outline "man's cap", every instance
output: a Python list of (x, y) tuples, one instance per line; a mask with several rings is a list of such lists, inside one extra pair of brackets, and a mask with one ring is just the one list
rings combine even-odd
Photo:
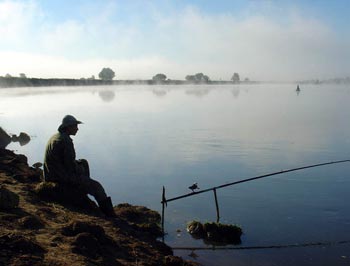
[(66, 115), (62, 120), (62, 122), (58, 129), (59, 130), (61, 130), (69, 126), (74, 125), (80, 124), (84, 123), (80, 121), (75, 118), (74, 116), (70, 115)]

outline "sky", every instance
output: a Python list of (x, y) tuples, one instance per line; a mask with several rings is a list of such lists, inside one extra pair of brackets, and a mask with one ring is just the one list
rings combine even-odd
[(48, 78), (82, 78), (97, 77), (102, 68), (107, 67), (113, 69), (116, 75), (115, 79), (151, 79), (156, 73), (163, 73), (170, 79), (185, 79), (186, 75), (201, 73), (208, 75), (211, 80), (230, 80), (235, 71), (244, 79), (267, 81), (292, 81), (310, 79), (325, 79), (350, 76), (350, 1), (346, 0), (226, 0), (76, 0), (0, 0), (0, 76), (17, 76), (23, 72), (27, 77)]

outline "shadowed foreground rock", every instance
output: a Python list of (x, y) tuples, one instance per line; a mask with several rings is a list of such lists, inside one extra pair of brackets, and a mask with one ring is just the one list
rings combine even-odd
[(17, 155), (10, 151), (0, 148), (0, 184), (14, 199), (4, 201), (0, 193), (1, 202), (7, 206), (0, 210), (0, 265), (23, 266), (113, 266), (125, 265), (154, 266), (163, 265), (184, 266), (199, 265), (193, 262), (187, 261), (173, 255), (171, 248), (156, 239), (161, 235), (159, 225), (160, 217), (158, 213), (141, 206), (134, 206), (124, 203), (114, 208), (119, 218), (113, 219), (108, 219), (100, 212), (95, 203), (86, 196), (81, 194), (76, 188), (60, 186), (52, 183), (41, 183), (42, 170), (29, 167), (25, 156)]
[(18, 266), (31, 265), (35, 266), (38, 265), (43, 265), (39, 263), (43, 260), (46, 250), (40, 246), (37, 242), (34, 237), (25, 237), (19, 234), (13, 233), (9, 233), (5, 234), (0, 234), (0, 265), (14, 265)]
[(0, 126), (0, 149), (2, 149), (6, 147), (10, 142), (11, 144), (11, 138)]
[(19, 201), (19, 197), (18, 195), (3, 187), (0, 187), (0, 210), (8, 210), (13, 209), (18, 207)]

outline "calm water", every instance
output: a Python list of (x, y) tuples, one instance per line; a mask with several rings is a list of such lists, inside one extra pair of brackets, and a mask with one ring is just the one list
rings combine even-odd
[[(302, 86), (300, 94), (295, 93), (295, 85), (263, 85), (220, 86), (158, 86), (74, 87), (0, 89), (0, 125), (10, 133), (26, 132), (32, 136), (32, 141), (24, 147), (14, 142), (8, 147), (29, 156), (29, 163), (42, 161), (45, 145), (48, 139), (56, 130), (64, 114), (72, 114), (84, 122), (74, 140), (78, 158), (89, 159), (92, 176), (101, 181), (115, 204), (126, 202), (161, 210), (161, 188), (165, 185), (167, 198), (190, 192), (188, 186), (195, 182), (203, 189), (254, 176), (306, 165), (350, 158), (350, 87), (333, 85), (311, 86)], [(350, 180), (349, 176), (350, 164), (346, 163), (310, 169), (267, 178), (218, 190), (221, 218), (221, 222), (239, 224), (243, 229), (242, 246), (263, 246), (350, 240)], [(350, 243), (336, 245), (299, 248), (235, 250), (194, 250), (197, 261), (207, 265), (350, 265)], [(203, 222), (216, 220), (214, 197), (211, 192), (168, 203), (165, 227), (167, 234), (165, 240), (171, 247), (206, 247), (202, 240), (193, 240), (185, 231), (186, 223), (196, 218)], [(175, 254), (189, 259), (190, 250), (176, 250)]]

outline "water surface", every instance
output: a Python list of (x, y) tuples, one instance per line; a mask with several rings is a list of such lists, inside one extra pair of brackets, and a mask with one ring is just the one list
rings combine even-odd
[[(0, 125), (10, 133), (26, 132), (33, 137), (31, 142), (23, 147), (14, 142), (8, 147), (27, 155), (31, 164), (42, 160), (46, 142), (56, 130), (65, 114), (72, 114), (84, 122), (74, 140), (78, 158), (86, 158), (90, 161), (91, 175), (102, 183), (115, 204), (126, 202), (161, 210), (161, 190), (164, 185), (169, 198), (190, 192), (188, 186), (195, 182), (203, 189), (263, 174), (306, 165), (350, 158), (349, 150), (350, 146), (350, 88), (346, 86), (325, 85), (319, 86), (310, 85), (301, 87), (301, 92), (297, 94), (294, 85), (259, 85), (191, 86), (126, 86), (72, 87), (0, 89)], [(239, 224), (243, 229), (242, 246), (263, 246), (350, 240), (349, 176), (350, 164), (338, 164), (289, 173), (218, 190), (218, 198), (220, 206), (221, 222)], [(194, 250), (197, 261), (207, 265), (348, 265), (350, 261), (350, 244), (299, 248), (236, 250)], [(166, 243), (174, 247), (208, 247), (200, 240), (194, 240), (185, 231), (186, 222), (195, 219), (203, 222), (216, 220), (214, 197), (211, 192), (169, 203), (165, 213)], [(188, 258), (191, 251), (176, 250), (174, 254)]]

